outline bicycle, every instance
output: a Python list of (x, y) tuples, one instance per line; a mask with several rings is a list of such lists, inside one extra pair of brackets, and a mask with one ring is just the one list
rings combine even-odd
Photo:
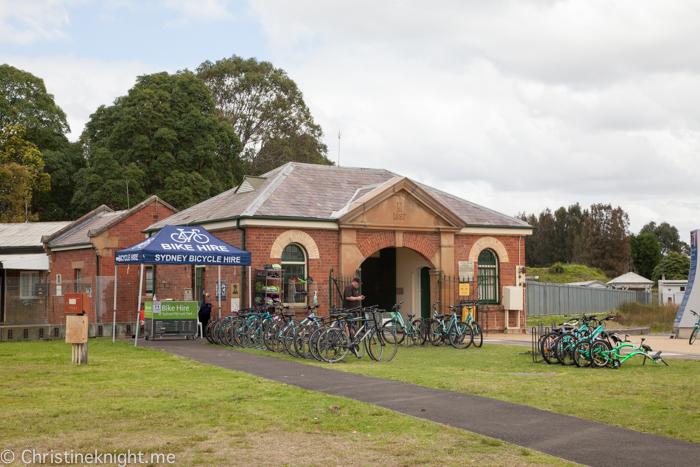
[(457, 313), (462, 311), (459, 306), (447, 306), (454, 312), (451, 314), (438, 314), (437, 309), (438, 301), (432, 305), (433, 315), (428, 332), (428, 339), (432, 345), (438, 346), (447, 341), (455, 348), (462, 349), (468, 348), (471, 344), (473, 339), (471, 327), (464, 322), (457, 319)]
[(199, 233), (201, 229), (192, 229), (186, 232), (184, 228), (178, 228), (179, 233), (175, 232), (171, 234), (171, 239), (179, 243), (185, 243), (191, 240), (201, 244), (209, 243), (209, 238), (205, 235)]
[(693, 310), (690, 310), (691, 313), (697, 317), (698, 317), (698, 321), (696, 322), (690, 335), (689, 341), (689, 345), (692, 345), (695, 341), (697, 337), (698, 333), (700, 329), (700, 315)]
[(462, 320), (465, 322), (472, 328), (472, 344), (477, 348), (481, 348), (483, 344), (483, 334), (481, 326), (478, 322), (474, 319), (472, 314), (476, 307), (475, 302), (465, 301), (461, 301), (460, 305), (463, 315), (465, 310), (467, 311), (466, 319)]
[[(420, 343), (421, 344), (425, 343), (424, 327), (422, 322), (418, 319), (413, 319), (416, 314), (407, 314), (409, 320), (406, 322), (400, 312), (402, 301), (394, 305), (391, 312), (394, 317), (382, 325), (382, 332), (385, 330), (391, 330), (396, 337), (398, 344), (406, 343), (403, 345), (408, 346)], [(385, 339), (389, 339), (392, 333), (386, 333)]]
[(382, 311), (373, 306), (362, 310), (366, 316), (360, 317), (350, 317), (351, 313), (341, 313), (337, 315), (340, 319), (338, 327), (330, 327), (318, 338), (318, 353), (327, 363), (334, 363), (344, 360), (351, 350), (358, 356), (359, 348), (363, 346), (370, 358), (378, 362), (387, 362), (393, 359), (396, 354), (398, 346), (396, 337), (390, 329), (385, 330), (390, 334), (390, 339), (385, 339), (379, 322)]
[[(633, 357), (640, 355), (644, 357), (643, 364), (644, 366), (647, 358), (657, 364), (662, 361), (666, 366), (669, 366), (661, 356), (662, 350), (652, 355), (653, 351), (649, 345), (644, 344), (645, 338), (642, 338), (639, 346), (635, 346), (633, 342), (628, 340), (627, 334), (624, 341), (620, 339), (618, 334), (614, 333), (610, 337), (616, 345), (611, 348), (607, 341), (597, 340), (591, 347), (591, 353), (592, 367), (599, 368), (610, 365), (613, 369), (619, 369), (624, 362)], [(631, 349), (630, 352), (624, 355), (619, 352), (623, 349)]]

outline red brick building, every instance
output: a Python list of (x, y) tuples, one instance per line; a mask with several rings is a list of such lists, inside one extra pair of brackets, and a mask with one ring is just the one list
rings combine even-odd
[[(153, 232), (167, 225), (201, 225), (219, 238), (252, 254), (253, 270), (274, 264), (282, 265), (281, 277), (276, 278), (259, 271), (251, 278), (239, 267), (221, 267), (221, 279), (227, 283), (227, 293), (221, 304), (222, 315), (227, 315), (238, 302), (243, 307), (274, 297), (301, 311), (316, 292), (323, 311), (337, 299), (340, 279), (362, 274), (364, 305), (379, 304), (383, 309), (403, 300), (402, 312), (425, 316), (430, 313), (430, 304), (441, 298), (444, 305), (458, 301), (457, 280), (473, 280), (472, 292), (478, 291), (482, 323), (490, 330), (505, 330), (506, 324), (524, 330), (525, 314), (521, 300), (510, 308), (521, 312), (505, 314), (504, 294), (512, 298), (513, 287), (524, 285), (521, 268), (525, 263), (524, 236), (532, 234), (532, 227), (520, 220), (491, 210), (385, 170), (338, 167), (288, 163), (260, 177), (248, 177), (237, 187), (152, 225), (147, 230)], [(196, 299), (206, 299), (214, 304), (213, 317), (218, 314), (215, 290), (219, 272), (217, 266), (164, 266), (155, 267), (154, 291), (159, 298), (180, 300), (190, 294)], [(258, 289), (271, 286), (281, 287), (277, 293)], [(313, 285), (303, 283), (309, 277), (314, 279)]]
[[(65, 316), (63, 312), (65, 294), (71, 292), (89, 292), (91, 300), (90, 322), (111, 324), (113, 320), (114, 298), (114, 279), (115, 273), (114, 252), (142, 241), (145, 237), (143, 230), (155, 222), (162, 221), (178, 211), (155, 195), (128, 210), (115, 211), (103, 205), (51, 235), (42, 238), (44, 248), (50, 259), (49, 288), (49, 319), (52, 324), (65, 324)], [(117, 323), (134, 322), (138, 289), (138, 267), (118, 266)], [(144, 289), (149, 292), (148, 299), (152, 295), (153, 281), (153, 269), (149, 268), (145, 274)]]

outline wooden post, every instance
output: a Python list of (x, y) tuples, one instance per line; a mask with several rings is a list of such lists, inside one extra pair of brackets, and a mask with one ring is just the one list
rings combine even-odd
[(88, 360), (88, 319), (87, 315), (66, 315), (66, 343), (72, 343), (72, 356), (71, 363), (76, 364), (87, 364)]

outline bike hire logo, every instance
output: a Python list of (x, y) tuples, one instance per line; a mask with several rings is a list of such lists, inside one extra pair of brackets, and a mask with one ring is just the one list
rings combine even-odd
[(231, 251), (224, 245), (217, 245), (209, 244), (210, 239), (208, 235), (195, 228), (188, 230), (184, 228), (178, 228), (178, 232), (171, 233), (171, 240), (175, 243), (161, 243), (161, 247), (165, 250), (171, 250), (175, 251), (179, 250), (186, 251), (201, 251), (212, 252), (216, 251), (227, 252)]

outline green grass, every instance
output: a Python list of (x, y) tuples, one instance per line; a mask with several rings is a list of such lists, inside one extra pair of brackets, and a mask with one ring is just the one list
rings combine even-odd
[(389, 465), (393, 466), (452, 465), (572, 465), (564, 461), (489, 438), (405, 416), (371, 405), (314, 392), (215, 367), (142, 347), (135, 348), (128, 342), (112, 343), (108, 340), (89, 340), (89, 365), (70, 366), (70, 345), (58, 341), (31, 343), (0, 343), (0, 447), (18, 452), (25, 449), (84, 452), (115, 452), (174, 453), (177, 465), (229, 466), (234, 465)]
[[(641, 358), (629, 359), (619, 370), (564, 367), (560, 365), (533, 364), (530, 355), (519, 355), (530, 348), (491, 344), (487, 343), (480, 349), (457, 350), (450, 347), (426, 347), (400, 348), (394, 360), (388, 363), (375, 363), (366, 357), (361, 360), (349, 355), (344, 363), (330, 365), (298, 359), (294, 360), (344, 371), (402, 381), (436, 388), (464, 392), (521, 404), (631, 429), (700, 443), (700, 361), (672, 360), (669, 367), (648, 362), (643, 367)], [(293, 358), (256, 350), (242, 350), (285, 358)], [(514, 373), (527, 373), (533, 375), (521, 376)]]
[(600, 268), (590, 268), (584, 265), (572, 264), (563, 264), (564, 272), (555, 274), (549, 272), (549, 268), (537, 268), (527, 267), (527, 276), (539, 276), (539, 282), (558, 283), (581, 282), (581, 281), (598, 280), (605, 283), (610, 280), (605, 275)]

